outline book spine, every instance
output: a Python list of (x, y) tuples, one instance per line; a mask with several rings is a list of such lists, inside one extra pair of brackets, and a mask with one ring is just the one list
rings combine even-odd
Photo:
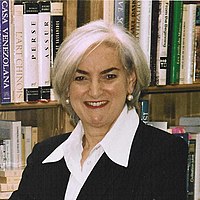
[(63, 2), (51, 2), (51, 67), (53, 67), (53, 62), (55, 58), (57, 52), (60, 46), (63, 41)]
[(11, 94), (11, 81), (10, 56), (10, 10), (10, 1), (8, 0), (3, 0), (5, 1), (0, 1), (0, 31), (1, 29), (0, 38), (0, 56), (1, 70), (0, 75), (1, 73), (1, 104), (7, 103), (11, 103), (12, 99)]
[(5, 140), (4, 141), (4, 146), (5, 150), (4, 148), (5, 154), (5, 167), (7, 168), (11, 167), (11, 140), (9, 139)]
[(18, 189), (18, 184), (14, 183), (0, 183), (0, 192), (10, 192), (14, 191)]
[(21, 179), (20, 175), (19, 177), (0, 177), (0, 183), (12, 184), (12, 183), (16, 184), (20, 184), (19, 183)]
[(129, 11), (130, 1), (124, 0), (115, 0), (114, 3), (114, 23), (115, 23), (124, 27), (128, 29), (129, 29)]
[(31, 139), (32, 131), (32, 127), (30, 126), (22, 126), (21, 128), (21, 132), (23, 136), (24, 134), (25, 149), (25, 154), (24, 158), (25, 156), (25, 161), (26, 161), (32, 150), (32, 143)]
[(194, 83), (200, 83), (200, 4), (197, 4), (196, 13), (196, 18), (195, 22), (196, 20), (195, 28), (196, 32), (195, 37), (195, 61), (194, 78)]
[(38, 86), (38, 3), (30, 2), (24, 2), (23, 5), (23, 20), (24, 24), (23, 29), (24, 35), (23, 33), (24, 39), (23, 37), (24, 45), (24, 101), (27, 102), (38, 101), (39, 97)]
[(185, 4), (183, 6), (182, 35), (182, 46), (183, 50), (180, 52), (182, 53), (181, 58), (181, 62), (180, 73), (182, 76), (180, 75), (180, 83), (185, 84), (191, 84), (193, 83), (194, 73), (194, 65), (195, 45), (195, 29), (196, 9), (196, 5), (194, 4)]
[(131, 1), (130, 2), (130, 13), (129, 17), (130, 15), (129, 22), (129, 31), (138, 39), (139, 39), (140, 25), (140, 0), (133, 0)]
[(0, 177), (21, 177), (23, 172), (23, 168), (15, 168), (17, 169), (11, 168), (7, 168), (5, 169), (0, 169)]
[(157, 48), (158, 30), (158, 26), (159, 8), (159, 1), (152, 1), (152, 6), (151, 27), (151, 32), (150, 49), (150, 64), (151, 76), (151, 80), (150, 85), (152, 86), (156, 85), (156, 68)]
[(11, 165), (13, 168), (17, 168), (22, 167), (22, 163), (21, 156), (22, 158), (21, 149), (21, 121), (16, 121), (14, 122), (10, 122), (12, 123), (11, 136)]
[(181, 46), (181, 42), (182, 24), (183, 6), (183, 2), (181, 1), (173, 1), (173, 7), (174, 5), (173, 12), (173, 20), (172, 34), (171, 53), (170, 72), (170, 84), (177, 84), (179, 83), (180, 71), (180, 64)]
[(6, 157), (5, 152), (5, 147), (4, 140), (0, 140), (0, 169), (4, 169), (6, 165), (5, 164)]
[(31, 142), (31, 146), (32, 150), (33, 148), (36, 144), (37, 142), (38, 144), (38, 127), (32, 127), (32, 133)]
[(13, 192), (1, 192), (0, 195), (0, 199), (5, 200), (9, 199), (12, 193)]
[(156, 59), (157, 57), (156, 68), (156, 84), (159, 85), (166, 85), (167, 83), (167, 55), (168, 41), (168, 37), (169, 19), (169, 0), (160, 0), (159, 3), (160, 10), (158, 24), (158, 33), (157, 48), (157, 52)]
[(108, 22), (111, 23), (115, 22), (114, 21), (114, 0), (111, 0), (107, 1), (103, 1), (103, 19)]
[(187, 167), (187, 188), (188, 200), (190, 200), (194, 199), (194, 190), (195, 182), (194, 184), (195, 178), (195, 162), (196, 146), (196, 140), (194, 139), (190, 139), (189, 144), (188, 162)]
[(151, 35), (151, 22), (152, 4), (152, 0), (148, 1), (144, 0), (141, 0), (140, 3), (140, 26), (139, 39), (139, 43), (146, 57), (148, 64), (149, 68), (150, 66), (150, 53)]
[(50, 30), (50, 2), (48, 1), (41, 1), (37, 4), (39, 4), (38, 21), (38, 28), (39, 26), (38, 33), (38, 67), (39, 85), (38, 83), (39, 89), (39, 100), (42, 101), (49, 101), (50, 99), (50, 83), (51, 85), (50, 76), (50, 53), (51, 55), (50, 48), (50, 41), (51, 37)]
[(23, 46), (23, 5), (21, 4), (14, 4), (14, 47), (14, 90), (14, 102), (18, 103), (24, 101), (24, 76), (23, 71), (24, 73), (23, 64), (24, 64), (23, 57), (23, 51), (24, 53)]
[(147, 100), (140, 100), (140, 118), (144, 123), (148, 123), (149, 121), (149, 101)]

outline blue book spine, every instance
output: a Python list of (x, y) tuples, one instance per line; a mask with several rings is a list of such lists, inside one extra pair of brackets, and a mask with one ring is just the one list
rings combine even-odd
[(10, 103), (11, 103), (11, 93), (10, 66), (10, 38), (9, 40), (10, 34), (10, 30), (9, 23), (10, 21), (9, 0), (0, 0), (0, 27), (1, 31), (0, 36), (0, 53), (1, 77), (1, 104)]

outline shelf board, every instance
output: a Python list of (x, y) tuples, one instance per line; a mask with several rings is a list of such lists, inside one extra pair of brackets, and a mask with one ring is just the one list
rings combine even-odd
[(180, 84), (178, 85), (174, 85), (158, 86), (151, 86), (144, 90), (142, 92), (143, 95), (147, 94), (164, 93), (175, 93), (192, 92), (200, 92), (200, 84)]
[(22, 103), (6, 104), (0, 105), (0, 111), (4, 111), (19, 110), (35, 109), (39, 109), (54, 108), (60, 106), (60, 105), (57, 101), (54, 101), (50, 102), (42, 102), (28, 103), (24, 102)]

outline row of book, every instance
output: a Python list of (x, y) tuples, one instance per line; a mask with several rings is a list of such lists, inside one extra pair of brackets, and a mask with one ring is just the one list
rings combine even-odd
[(0, 169), (25, 167), (27, 158), (31, 152), (33, 147), (38, 141), (38, 127), (26, 126), (22, 126), (21, 121), (13, 120), (0, 120)]
[(187, 174), (187, 188), (188, 200), (196, 200), (200, 199), (200, 116), (181, 116), (179, 119), (179, 124), (175, 126), (169, 126), (167, 121), (151, 121), (149, 118), (149, 104), (148, 100), (141, 100), (140, 103), (140, 118), (143, 122), (147, 124), (163, 130), (170, 133), (182, 138), (187, 142), (189, 151), (188, 153)]
[(63, 2), (55, 2), (39, 0), (40, 1), (10, 0), (3, 1), (0, 1), (0, 53), (0, 75), (1, 79), (0, 86), (0, 104), (39, 101), (49, 101), (51, 98), (51, 71), (56, 53), (63, 39)]
[[(200, 3), (187, 1), (188, 2), (180, 1), (160, 0), (156, 1), (150, 0), (136, 0), (132, 1), (120, 0), (115, 0), (122, 8), (114, 9), (114, 14), (117, 15), (119, 20), (116, 23), (124, 21), (123, 26), (128, 27), (131, 32), (138, 38), (140, 44), (147, 58), (148, 63), (151, 70), (151, 86), (160, 85), (187, 84), (200, 83), (200, 9)], [(130, 12), (126, 12), (122, 5), (129, 7)], [(121, 14), (124, 10), (124, 15)], [(127, 20), (129, 21), (127, 26)]]

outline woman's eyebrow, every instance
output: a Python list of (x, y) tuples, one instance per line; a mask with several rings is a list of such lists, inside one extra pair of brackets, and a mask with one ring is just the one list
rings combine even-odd
[[(106, 69), (101, 72), (100, 74), (105, 74), (115, 70), (118, 70), (119, 72), (120, 69), (116, 67), (113, 67)], [(80, 69), (78, 69), (77, 68), (76, 73), (84, 74), (85, 75), (90, 74), (88, 72)]]

